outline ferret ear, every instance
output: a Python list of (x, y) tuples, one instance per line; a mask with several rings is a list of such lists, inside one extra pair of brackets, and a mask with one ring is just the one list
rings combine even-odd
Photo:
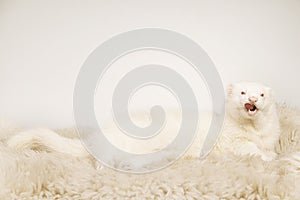
[(229, 86), (228, 84), (227, 91), (227, 95), (232, 95), (234, 86), (232, 85), (234, 84), (230, 84)]
[(270, 87), (266, 87), (266, 90), (268, 95), (272, 100), (274, 97), (274, 92)]

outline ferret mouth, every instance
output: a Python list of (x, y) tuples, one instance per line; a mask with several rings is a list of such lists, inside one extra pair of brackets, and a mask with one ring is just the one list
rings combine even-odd
[(247, 111), (249, 115), (254, 115), (257, 111), (258, 110), (256, 106), (254, 104), (246, 103), (244, 106), (246, 111)]

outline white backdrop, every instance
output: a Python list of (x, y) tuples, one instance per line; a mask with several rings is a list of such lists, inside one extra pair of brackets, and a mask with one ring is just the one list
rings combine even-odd
[(225, 85), (229, 83), (244, 80), (262, 82), (269, 85), (274, 89), (278, 101), (284, 101), (293, 106), (297, 106), (300, 99), (299, 89), (300, 45), (300, 1), (291, 0), (281, 1), (268, 0), (262, 1), (196, 1), (176, 1), (172, 0), (156, 1), (137, 0), (133, 1), (58, 1), (21, 1), (0, 0), (0, 117), (11, 119), (28, 126), (41, 126), (64, 127), (73, 125), (72, 101), (73, 89), (76, 77), (83, 62), (92, 51), (105, 40), (119, 33), (142, 27), (159, 27), (173, 30), (183, 34), (197, 42), (208, 54), (215, 64)]

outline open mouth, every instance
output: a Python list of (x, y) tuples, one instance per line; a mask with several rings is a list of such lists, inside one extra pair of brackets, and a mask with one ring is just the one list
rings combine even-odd
[(254, 115), (256, 113), (258, 109), (257, 108), (254, 104), (246, 103), (244, 106), (249, 115)]

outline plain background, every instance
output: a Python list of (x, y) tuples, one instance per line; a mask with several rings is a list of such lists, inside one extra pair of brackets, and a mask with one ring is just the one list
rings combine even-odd
[(39, 1), (22, 1), (0, 0), (0, 118), (7, 118), (28, 126), (38, 126), (65, 127), (73, 125), (72, 96), (76, 77), (84, 61), (93, 50), (104, 41), (116, 34), (134, 29), (146, 27), (159, 27), (174, 30), (187, 36), (199, 44), (207, 53), (215, 64), (225, 85), (238, 81), (258, 81), (269, 85), (274, 89), (278, 101), (283, 101), (293, 106), (297, 106), (300, 99), (299, 89), (300, 45), (300, 1), (294, 0), (279, 1), (275, 0), (233, 1), (188, 1), (162, 0), (111, 1), (107, 0), (91, 1), (67, 1), (63, 0)]

